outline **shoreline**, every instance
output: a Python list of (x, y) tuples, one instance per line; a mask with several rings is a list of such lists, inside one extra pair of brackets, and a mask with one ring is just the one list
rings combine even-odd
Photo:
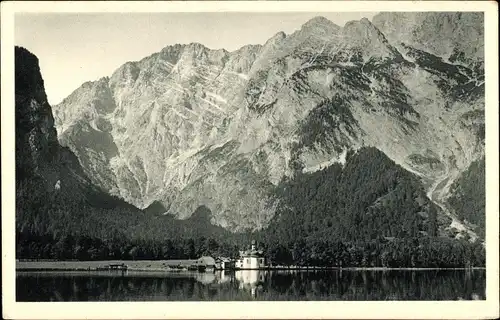
[[(186, 269), (165, 266), (165, 260), (106, 260), (104, 261), (16, 261), (16, 271), (28, 272), (33, 271), (102, 271), (125, 272), (129, 271), (138, 272), (154, 272), (181, 273), (191, 271)], [(401, 267), (339, 267), (287, 266), (268, 266), (268, 267), (257, 269), (222, 269), (208, 270), (205, 272), (226, 271), (232, 272), (237, 271), (330, 271), (421, 271), (444, 270), (486, 270), (485, 267), (442, 268), (432, 267), (427, 268), (417, 267), (399, 268)], [(126, 265), (126, 269), (111, 270), (107, 270), (106, 267), (111, 264), (122, 264)]]

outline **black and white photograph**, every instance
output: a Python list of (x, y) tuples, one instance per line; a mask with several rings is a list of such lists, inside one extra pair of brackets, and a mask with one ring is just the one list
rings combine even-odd
[[(3, 279), (8, 265), (13, 303), (39, 303), (48, 307), (55, 302), (210, 302), (226, 318), (221, 302), (243, 302), (246, 318), (258, 316), (259, 302), (287, 303), (334, 302), (369, 302), (406, 301), (490, 303), (476, 314), (492, 316), (491, 298), (498, 308), (498, 192), (498, 82), (498, 60), (497, 40), (487, 36), (486, 18), (488, 11), (498, 17), (498, 7), (492, 2), (476, 2), (477, 7), (450, 3), (439, 11), (409, 3), (377, 6), (375, 1), (349, 9), (345, 2), (293, 3), (251, 2), (238, 11), (238, 2), (206, 2), (176, 6), (143, 2), (154, 10), (122, 10), (118, 3), (104, 11), (87, 2), (87, 10), (62, 2), (66, 9), (36, 11), (25, 5), (10, 12), (12, 44), (4, 39), (6, 20), (2, 14), (2, 57), (8, 51), (12, 73), (6, 76), (2, 59), (2, 232), (10, 232), (10, 258), (3, 257)], [(489, 279), (497, 286), (492, 296)], [(488, 40), (496, 51), (487, 51)], [(10, 92), (3, 87), (10, 78)]]

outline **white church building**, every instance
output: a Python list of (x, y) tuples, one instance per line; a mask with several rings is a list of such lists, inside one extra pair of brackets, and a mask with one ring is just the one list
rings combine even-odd
[(255, 269), (261, 269), (265, 268), (265, 259), (262, 251), (257, 249), (256, 246), (255, 241), (253, 241), (250, 250), (240, 251), (240, 258), (236, 261), (235, 268), (238, 269), (248, 270)]

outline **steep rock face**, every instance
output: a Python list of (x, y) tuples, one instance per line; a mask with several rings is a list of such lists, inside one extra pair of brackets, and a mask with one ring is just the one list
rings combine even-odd
[[(62, 231), (70, 234), (87, 231), (89, 235), (110, 236), (102, 226), (103, 217), (111, 212), (130, 213), (136, 218), (141, 216), (142, 212), (122, 200), (110, 196), (91, 183), (81, 166), (77, 157), (67, 148), (61, 147), (58, 141), (51, 108), (47, 99), (37, 57), (24, 48), (15, 47), (15, 92), (16, 194), (16, 230), (27, 237), (36, 236), (59, 235)], [(27, 250), (21, 247), (17, 249)]]
[[(314, 171), (344, 159), (347, 151), (365, 146), (375, 146), (398, 164), (421, 177), (432, 199), (445, 199), (452, 181), (483, 153), (484, 107), (481, 44), (470, 45), (476, 49), (437, 47), (444, 43), (458, 43), (460, 39), (440, 30), (449, 28), (435, 22), (433, 28), (418, 29), (417, 33), (404, 29), (407, 16), (416, 21), (439, 21), (435, 13), (391, 14), (377, 15), (373, 24), (366, 19), (350, 22), (342, 29), (322, 17), (314, 18), (293, 34), (278, 33), (262, 46), (247, 46), (233, 52), (209, 49), (199, 44), (170, 46), (140, 61), (126, 63), (109, 78), (85, 84), (54, 108), (60, 142), (73, 150), (92, 181), (109, 192), (143, 208), (156, 201), (162, 203), (167, 212), (181, 218), (188, 218), (201, 204), (212, 210), (214, 222), (231, 230), (260, 229), (270, 221), (278, 204), (271, 192), (283, 178), (292, 176), (298, 171)], [(456, 50), (475, 61), (474, 65), (444, 56)], [(482, 21), (460, 16), (476, 26)], [(428, 50), (423, 41), (432, 38), (433, 43)], [(408, 42), (408, 33), (417, 34)]]
[(451, 61), (456, 61), (465, 63), (476, 62), (480, 63), (484, 62), (484, 18), (483, 13), (469, 12), (435, 12), (423, 13), (409, 12), (389, 13), (388, 12), (378, 14), (373, 18), (373, 22), (387, 37), (392, 42), (398, 45), (404, 43)]
[[(61, 188), (61, 180), (67, 171), (73, 173), (73, 178), (80, 178), (78, 170), (78, 160), (66, 148), (61, 148), (58, 142), (52, 112), (45, 93), (43, 80), (41, 76), (37, 57), (22, 47), (15, 47), (15, 99), (16, 107), (15, 111), (16, 125), (16, 181), (22, 181), (36, 177), (41, 178), (43, 189), (54, 190), (57, 184)], [(63, 163), (67, 164), (66, 171), (62, 170)]]

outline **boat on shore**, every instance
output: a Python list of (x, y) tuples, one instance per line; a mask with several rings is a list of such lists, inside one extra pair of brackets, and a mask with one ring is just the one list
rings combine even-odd
[(110, 264), (103, 267), (97, 267), (96, 270), (99, 271), (127, 271), (128, 267), (126, 264), (122, 263), (113, 263), (115, 264)]

